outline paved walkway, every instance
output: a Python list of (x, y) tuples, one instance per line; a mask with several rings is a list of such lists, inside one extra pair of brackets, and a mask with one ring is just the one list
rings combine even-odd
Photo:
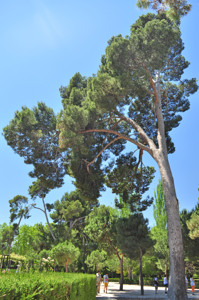
[[(140, 291), (140, 286), (138, 285), (130, 285), (124, 284), (123, 288), (124, 290), (123, 291), (119, 291), (119, 283), (115, 283), (111, 282), (110, 281), (107, 294), (103, 292), (103, 284), (101, 285), (101, 289), (100, 294), (96, 295), (96, 300), (111, 300), (115, 299), (117, 300), (121, 299), (126, 300), (132, 300), (132, 299), (136, 300), (140, 299), (155, 300), (169, 299), (168, 298), (167, 294), (165, 294), (164, 287), (160, 287), (158, 288), (158, 292), (156, 295), (155, 292), (154, 287), (150, 286), (144, 286), (144, 294), (142, 297)], [(199, 289), (195, 289), (195, 295), (192, 295), (192, 293), (190, 289), (188, 291), (188, 299), (199, 299)]]

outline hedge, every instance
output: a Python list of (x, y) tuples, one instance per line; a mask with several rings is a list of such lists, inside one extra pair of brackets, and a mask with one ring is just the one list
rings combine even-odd
[(64, 273), (46, 273), (38, 273), (33, 273), (2, 274), (0, 277), (0, 299), (7, 300), (18, 300), (47, 299), (51, 300), (55, 299), (72, 300), (92, 300), (96, 299), (96, 277), (93, 275), (84, 274)]

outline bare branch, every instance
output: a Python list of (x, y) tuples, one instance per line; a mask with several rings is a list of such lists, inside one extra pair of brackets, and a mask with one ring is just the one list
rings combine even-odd
[(118, 140), (122, 138), (120, 137), (118, 137), (113, 140), (102, 149), (91, 162), (89, 162), (85, 160), (84, 160), (87, 164), (87, 169), (88, 173), (90, 173), (89, 170), (89, 166), (94, 163), (99, 156), (113, 143)]
[(40, 208), (35, 206), (36, 205), (32, 205), (33, 208), (40, 210), (44, 213), (46, 212), (44, 210)]
[(135, 169), (135, 173), (137, 173), (137, 170), (139, 166), (139, 164), (143, 164), (142, 163), (143, 149), (140, 149), (138, 162), (137, 163)]
[[(142, 149), (146, 151), (153, 157), (152, 151), (155, 150), (156, 150), (156, 146), (153, 141), (153, 140), (149, 138), (147, 134), (145, 132), (140, 125), (139, 125), (133, 120), (125, 116), (122, 116), (123, 119), (128, 123), (132, 125), (132, 126), (138, 133), (143, 139), (149, 147), (147, 147), (143, 144), (132, 139), (129, 141), (135, 144), (137, 143), (138, 148)], [(135, 141), (136, 143), (132, 142)]]
[(72, 229), (77, 222), (85, 218), (85, 216), (75, 219), (75, 221), (70, 225), (70, 229)]
[[(124, 120), (121, 118), (112, 126), (111, 130), (115, 127), (117, 126), (115, 125), (118, 125), (120, 121)], [(107, 133), (102, 143), (103, 145), (108, 135), (108, 133)], [(112, 119), (111, 117), (110, 119)]]
[[(141, 148), (147, 152), (151, 155), (152, 155), (152, 150), (150, 148), (139, 142), (134, 139), (131, 138), (119, 133), (119, 132), (113, 130), (103, 129), (90, 129), (88, 130), (84, 130), (79, 132), (79, 134), (89, 133), (94, 132), (108, 133), (113, 134), (117, 136), (121, 139), (127, 140), (128, 141), (134, 144), (139, 148)], [(132, 125), (137, 123), (127, 117), (123, 117), (125, 118), (123, 119), (127, 121), (128, 119), (132, 121)], [(148, 138), (152, 143), (153, 141)], [(142, 130), (145, 135), (147, 136), (144, 132), (143, 130)], [(136, 125), (136, 127), (138, 126), (140, 125)], [(155, 144), (154, 145), (155, 147)]]

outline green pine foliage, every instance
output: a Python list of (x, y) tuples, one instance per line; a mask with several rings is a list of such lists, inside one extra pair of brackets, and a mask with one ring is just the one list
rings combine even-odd
[(164, 12), (162, 11), (167, 11), (167, 15), (171, 18), (178, 22), (179, 22), (181, 17), (187, 14), (191, 9), (192, 5), (186, 0), (137, 0), (137, 5), (139, 8), (143, 8), (146, 9), (149, 7), (153, 9), (159, 13)]
[[(74, 75), (67, 87), (61, 87), (61, 93), (63, 108), (58, 118), (59, 140), (59, 146), (64, 150), (69, 149), (70, 153), (70, 175), (75, 177), (75, 184), (81, 191), (87, 199), (94, 199), (99, 196), (105, 183), (112, 185), (111, 180), (107, 179), (107, 170), (113, 168), (113, 157), (117, 156), (117, 162), (122, 159), (123, 151), (129, 142), (146, 151), (150, 151), (144, 136), (137, 129), (139, 125), (158, 148), (158, 122), (156, 112), (155, 95), (150, 81), (156, 82), (157, 73), (159, 75), (162, 111), (165, 129), (165, 136), (168, 153), (174, 152), (175, 148), (170, 135), (170, 131), (178, 126), (182, 118), (182, 113), (189, 109), (189, 95), (197, 91), (196, 79), (181, 80), (181, 76), (189, 64), (182, 54), (184, 48), (179, 27), (164, 13), (157, 15), (150, 13), (140, 17), (131, 27), (130, 35), (125, 37), (119, 35), (111, 38), (101, 60), (100, 69), (96, 75), (86, 79), (78, 73)], [(119, 163), (115, 163), (115, 167), (119, 170)], [(132, 159), (132, 151), (127, 158)], [(111, 173), (108, 177), (115, 175)]]

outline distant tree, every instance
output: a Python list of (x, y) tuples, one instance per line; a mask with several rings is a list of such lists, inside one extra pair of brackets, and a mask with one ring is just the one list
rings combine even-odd
[(161, 180), (159, 180), (156, 191), (154, 194), (153, 213), (156, 224), (151, 230), (151, 236), (152, 238), (155, 242), (154, 248), (157, 258), (157, 264), (160, 269), (165, 273), (167, 274), (169, 262), (169, 254), (168, 237), (167, 224), (167, 220), (165, 202), (162, 184)]
[(109, 254), (106, 261), (106, 269), (110, 271), (110, 273), (111, 273), (115, 272), (119, 274), (120, 272), (120, 261), (119, 261), (117, 256), (113, 253), (111, 256), (110, 253)]
[(68, 272), (68, 268), (70, 264), (77, 260), (80, 254), (79, 249), (76, 247), (70, 242), (63, 242), (65, 243), (60, 243), (55, 246), (51, 249), (51, 257), (55, 259), (58, 264), (58, 265), (67, 267), (66, 268), (66, 272)]
[(94, 271), (96, 271), (100, 270), (106, 266), (107, 255), (106, 251), (97, 249), (97, 250), (92, 251), (90, 255), (88, 255), (85, 262), (88, 266), (88, 267)]
[(142, 268), (142, 258), (146, 251), (148, 249), (153, 245), (152, 241), (149, 235), (148, 220), (144, 218), (141, 213), (136, 213), (127, 218), (121, 218), (117, 220), (116, 228), (117, 232), (117, 241), (119, 246), (123, 253), (131, 259), (139, 258), (140, 270), (140, 279), (141, 291), (141, 295), (144, 295), (143, 279)]
[(60, 150), (58, 143), (59, 136), (59, 132), (56, 128), (57, 119), (52, 109), (48, 108), (44, 103), (40, 102), (31, 110), (23, 106), (21, 111), (16, 111), (14, 117), (7, 126), (3, 129), (3, 133), (8, 145), (19, 155), (24, 158), (24, 163), (33, 165), (33, 171), (29, 172), (29, 177), (37, 179), (30, 188), (31, 197), (36, 199), (36, 195), (42, 199), (44, 207), (42, 211), (47, 215), (44, 200), (45, 196), (53, 189), (62, 186), (67, 167), (67, 152)]
[(1, 254), (5, 254), (7, 255), (9, 251), (10, 245), (11, 245), (13, 240), (13, 236), (14, 230), (13, 225), (7, 225), (6, 223), (2, 223), (4, 224), (0, 225), (0, 252)]
[(69, 193), (65, 193), (61, 199), (54, 202), (52, 211), (50, 216), (53, 220), (55, 225), (53, 230), (56, 232), (56, 236), (60, 242), (66, 240), (71, 240), (75, 245), (81, 249), (82, 262), (85, 274), (87, 271), (87, 267), (85, 263), (85, 257), (89, 254), (90, 250), (88, 250), (88, 242), (84, 233), (85, 222), (85, 218), (98, 203), (97, 199), (90, 201), (86, 200), (84, 196), (77, 190), (76, 190)]
[[(106, 267), (110, 272), (111, 273), (120, 273), (120, 263), (116, 255), (114, 253), (113, 255), (108, 257), (106, 261)], [(128, 277), (131, 281), (132, 279), (134, 266), (138, 263), (134, 261), (129, 259), (129, 258), (124, 256), (123, 263), (123, 269), (125, 274), (128, 274)], [(112, 276), (111, 274), (110, 276)]]
[(41, 233), (36, 226), (34, 226), (26, 225), (26, 224), (19, 227), (19, 232), (17, 236), (15, 238), (13, 244), (12, 251), (17, 254), (26, 256), (30, 256), (32, 252), (37, 253), (40, 251), (39, 244), (40, 246)]
[(32, 204), (32, 207), (41, 211), (44, 213), (48, 226), (52, 237), (55, 241), (56, 238), (51, 227), (48, 216), (47, 210), (51, 208), (53, 206), (45, 203), (45, 198), (48, 193), (50, 190), (45, 184), (45, 179), (42, 180), (38, 179), (36, 180), (38, 181), (34, 181), (32, 185), (29, 188), (29, 193), (31, 197), (34, 201), (38, 198), (37, 197), (41, 199), (43, 204), (43, 209), (37, 206), (36, 207), (36, 203)]
[(189, 234), (190, 238), (193, 239), (199, 238), (199, 215), (197, 213), (193, 212), (191, 216), (190, 220), (187, 221), (187, 225), (190, 231)]
[(101, 207), (96, 208), (90, 213), (86, 219), (87, 224), (84, 231), (87, 236), (92, 240), (96, 242), (100, 248), (104, 250), (111, 256), (115, 254), (120, 264), (120, 290), (123, 290), (123, 262), (124, 256), (122, 252), (117, 245), (117, 241), (116, 237), (117, 233), (115, 229), (115, 221), (118, 217), (118, 214), (116, 210), (110, 207), (103, 205), (99, 206)]
[[(27, 219), (30, 217), (29, 210), (30, 212), (30, 208), (28, 205), (28, 198), (24, 196), (18, 195), (13, 198), (14, 199), (9, 200), (10, 212), (10, 224), (12, 224), (13, 228), (13, 237), (11, 242), (10, 243), (8, 253), (10, 256), (12, 243), (16, 234), (18, 234), (19, 227), (22, 220), (22, 218)], [(17, 223), (14, 222), (17, 221)]]
[(148, 280), (152, 279), (154, 276), (154, 274), (158, 274), (159, 271), (156, 264), (157, 262), (157, 258), (154, 252), (154, 250), (152, 246), (151, 248), (147, 249), (147, 250), (144, 256), (143, 255), (142, 267), (143, 273), (145, 278)]
[(72, 228), (83, 224), (84, 222), (85, 217), (89, 214), (93, 207), (97, 205), (98, 202), (97, 199), (94, 201), (86, 201), (84, 197), (82, 196), (78, 190), (76, 190), (69, 193), (65, 193), (63, 197), (62, 197), (60, 201), (58, 199), (53, 205), (53, 211), (50, 215), (54, 222), (54, 223), (59, 224), (63, 224), (67, 225), (69, 229), (73, 229)]
[(197, 265), (198, 268), (198, 254), (199, 242), (199, 238), (194, 238), (193, 240), (190, 236), (191, 231), (188, 226), (189, 223), (191, 219), (192, 215), (198, 213), (198, 205), (196, 208), (189, 212), (186, 209), (182, 210), (180, 214), (182, 231), (183, 240), (185, 256), (185, 266), (188, 274), (189, 273), (194, 273), (194, 270)]
[[(33, 226), (34, 230), (38, 232), (37, 245), (38, 249), (37, 252), (41, 252), (39, 251), (46, 249), (44, 250), (49, 250), (51, 249), (53, 245), (57, 243), (57, 240), (52, 240), (52, 237), (49, 228), (47, 224), (38, 223)], [(52, 223), (51, 226), (53, 226), (53, 231), (57, 230), (56, 229), (53, 225)]]
[[(191, 218), (186, 222), (189, 229), (189, 235), (192, 240), (199, 238), (199, 204), (197, 204), (194, 210), (192, 210)], [(199, 192), (199, 187), (198, 190)]]

